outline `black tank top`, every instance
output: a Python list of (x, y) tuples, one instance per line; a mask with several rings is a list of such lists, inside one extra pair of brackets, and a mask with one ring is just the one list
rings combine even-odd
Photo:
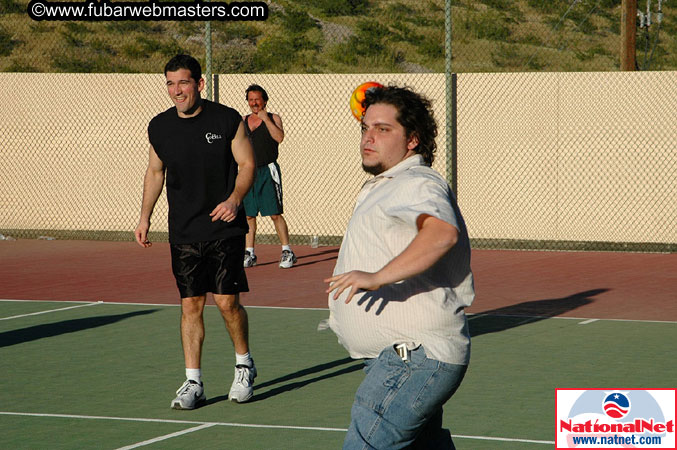
[[(265, 166), (277, 160), (278, 156), (278, 142), (273, 139), (268, 130), (267, 126), (263, 122), (253, 131), (250, 130), (248, 123), (248, 119), (250, 115), (247, 115), (244, 120), (246, 134), (249, 138), (254, 150), (257, 167)], [(271, 120), (273, 119), (273, 113), (267, 113)]]

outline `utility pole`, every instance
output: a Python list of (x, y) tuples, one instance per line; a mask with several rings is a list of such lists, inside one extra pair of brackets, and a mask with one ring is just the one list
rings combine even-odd
[(637, 0), (622, 0), (621, 25), (621, 38), (620, 67), (622, 71), (634, 71), (636, 67), (636, 28), (637, 6)]

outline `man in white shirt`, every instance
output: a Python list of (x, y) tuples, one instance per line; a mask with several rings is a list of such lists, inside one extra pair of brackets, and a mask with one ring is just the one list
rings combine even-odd
[(436, 147), (437, 126), (428, 100), (409, 89), (392, 86), (367, 91), (360, 146), (363, 170), (375, 176), (364, 184), (343, 240), (333, 276), (327, 279), (330, 311), (329, 325), (353, 358), (364, 358), (366, 377), (358, 389), (351, 411), (351, 422), (344, 444), (344, 449), (371, 448), (454, 448), (449, 431), (442, 428), (442, 407), (458, 388), (466, 371), (470, 355), (470, 338), (464, 310), (474, 299), (473, 277), (470, 267), (470, 248), (467, 230), (453, 194), (447, 182), (431, 168)]

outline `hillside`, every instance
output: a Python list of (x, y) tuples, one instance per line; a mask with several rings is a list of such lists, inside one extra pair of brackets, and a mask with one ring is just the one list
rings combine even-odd
[[(445, 65), (445, 0), (269, 0), (269, 20), (262, 22), (212, 22), (212, 71), (220, 73), (341, 73), (379, 72), (443, 72)], [(534, 71), (618, 71), (620, 42), (620, 0), (452, 0), (452, 70), (457, 72)], [(0, 0), (0, 71), (23, 72), (157, 72), (169, 57), (179, 52), (192, 53), (205, 62), (205, 23), (196, 21), (38, 22), (31, 20), (26, 13), (27, 0)], [(639, 69), (675, 70), (677, 66), (677, 5), (665, 0), (663, 7), (664, 18), (661, 24), (654, 23), (649, 30), (639, 29), (637, 40)]]

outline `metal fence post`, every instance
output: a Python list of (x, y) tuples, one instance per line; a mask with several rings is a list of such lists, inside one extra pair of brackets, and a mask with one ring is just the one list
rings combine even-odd
[(206, 66), (205, 70), (206, 86), (206, 98), (209, 100), (213, 100), (212, 91), (212, 54), (211, 31), (211, 22), (207, 20), (205, 27), (205, 54)]
[(451, 0), (445, 0), (445, 61), (446, 105), (445, 109), (446, 113), (446, 173), (447, 179), (454, 193), (457, 195), (457, 160), (456, 137), (456, 75), (452, 73), (452, 45)]

